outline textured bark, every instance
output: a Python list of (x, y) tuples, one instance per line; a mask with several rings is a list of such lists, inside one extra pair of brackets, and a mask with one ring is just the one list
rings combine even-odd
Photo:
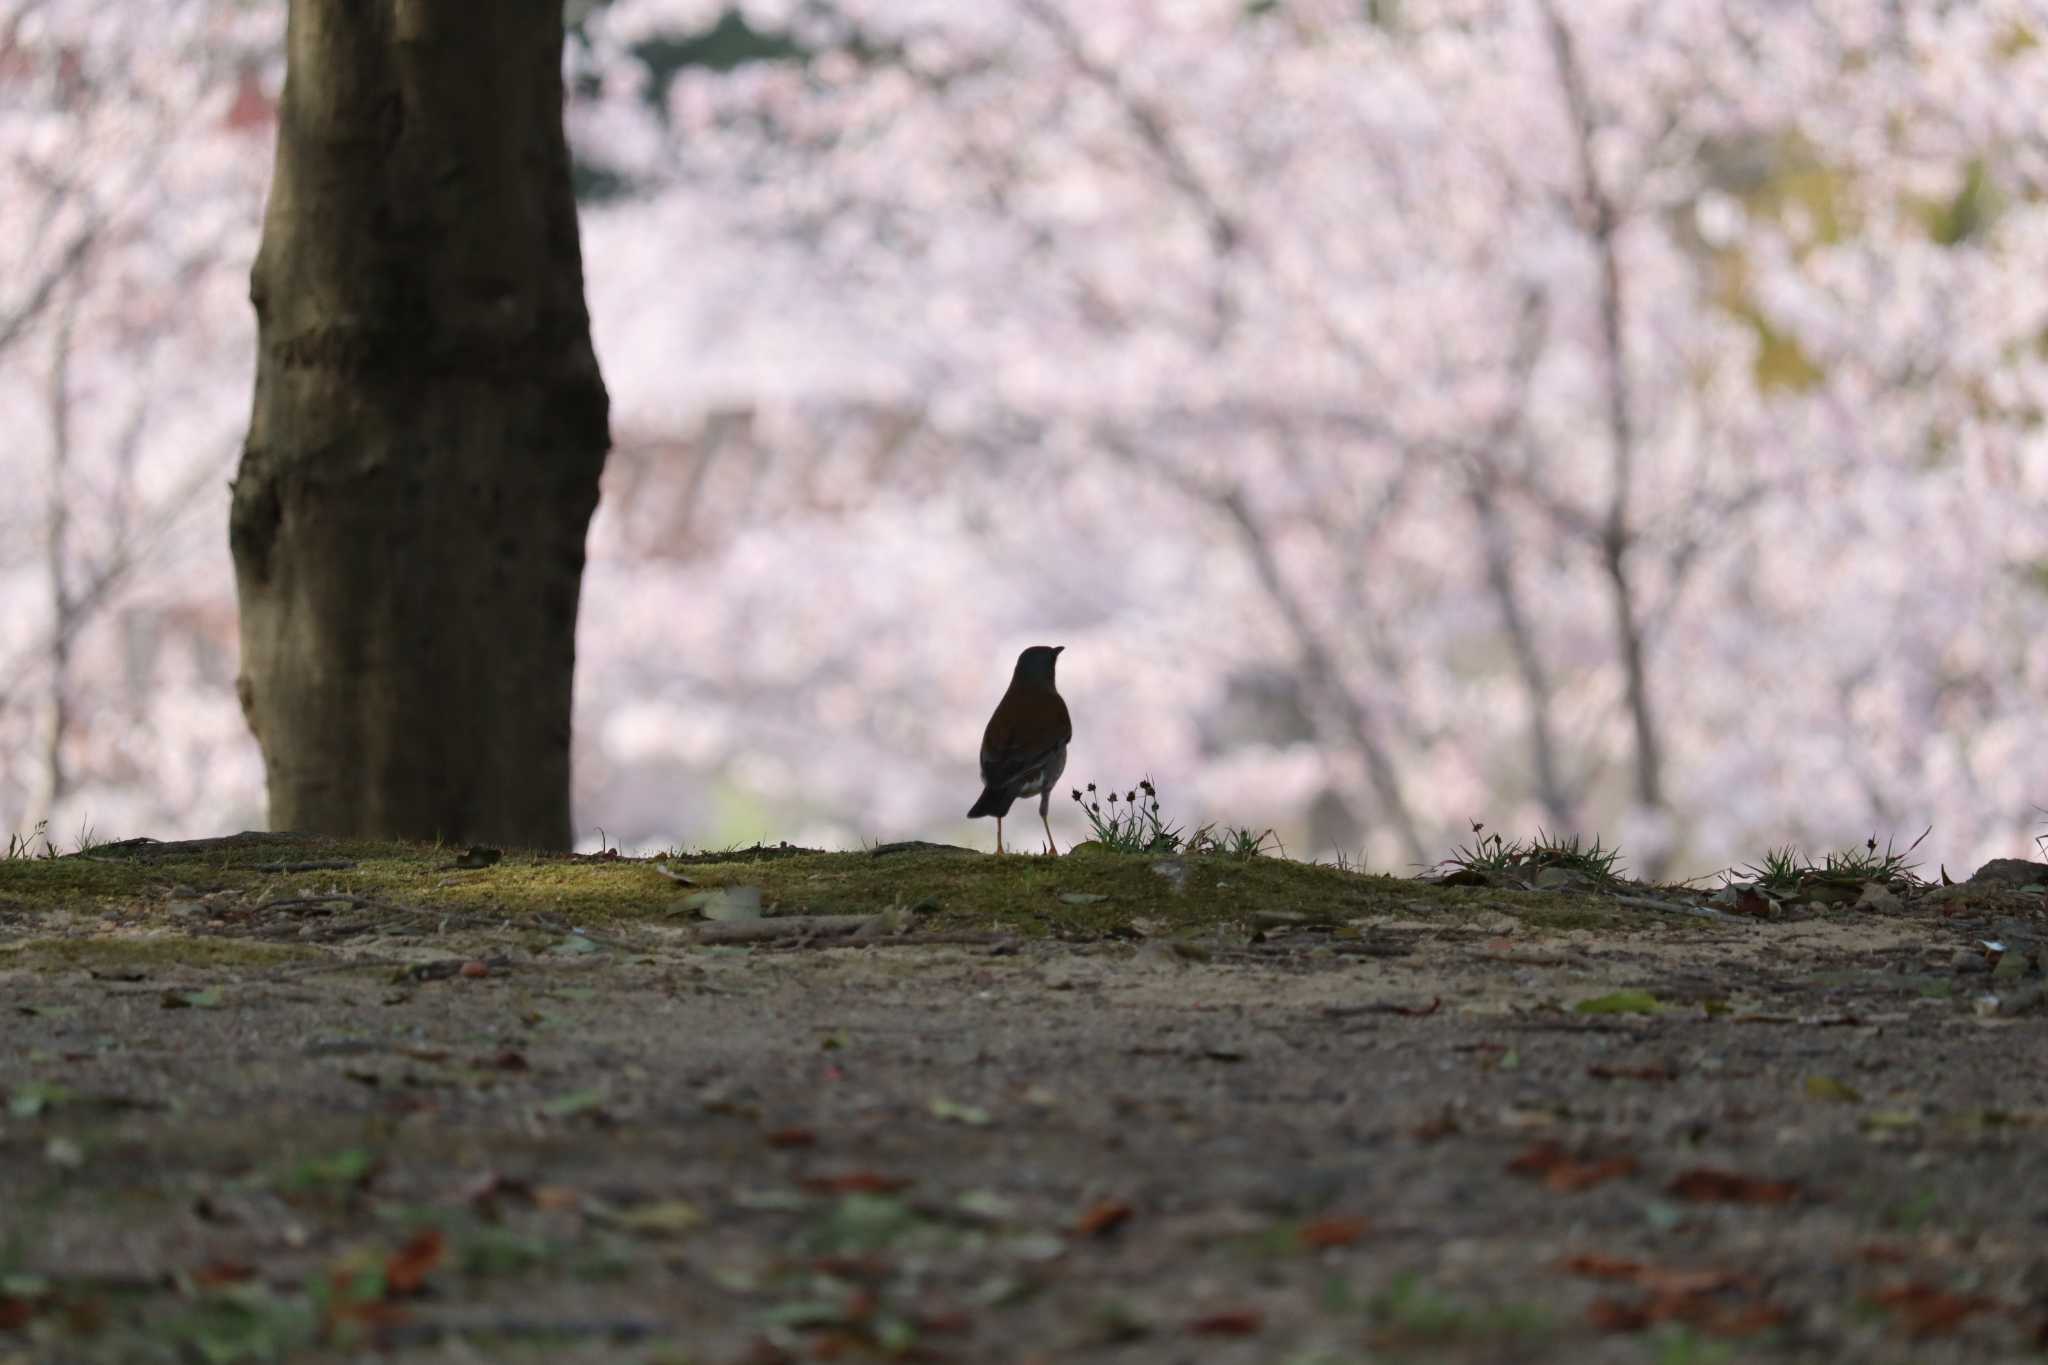
[(272, 827), (335, 834), (565, 846), (569, 841), (569, 731), (575, 631), (586, 531), (608, 442), (606, 397), (591, 346), (561, 110), (561, 16), (556, 0), (292, 0), (276, 170), (251, 286), (260, 339), (252, 423), (234, 488), (230, 535), (240, 597), (243, 708), (265, 755)]

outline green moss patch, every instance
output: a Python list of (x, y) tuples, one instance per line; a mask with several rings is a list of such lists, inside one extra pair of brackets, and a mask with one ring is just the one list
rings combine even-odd
[[(692, 889), (757, 886), (768, 914), (860, 914), (895, 908), (915, 911), (920, 927), (1085, 939), (1259, 924), (1263, 919), (1338, 924), (1361, 918), (1443, 916), (1448, 926), (1493, 913), (1510, 915), (1531, 929), (1558, 930), (1642, 925), (1645, 917), (1618, 909), (1598, 894), (1532, 893), (1485, 887), (1449, 887), (1269, 857), (1121, 855), (1087, 844), (1063, 857), (997, 856), (928, 843), (831, 853), (785, 847), (690, 854), (668, 859), (628, 859), (510, 851), (489, 867), (458, 868), (458, 850), (428, 845), (378, 844), (246, 834), (228, 839), (107, 846), (80, 856), (0, 862), (0, 899), (17, 915), (57, 910), (242, 918), (280, 901), (295, 903), (274, 913), (299, 913), (325, 898), (501, 916), (558, 915), (582, 924), (694, 921), (685, 901)], [(143, 941), (126, 941), (122, 953), (172, 952)], [(664, 862), (688, 884), (661, 875), (655, 863)]]

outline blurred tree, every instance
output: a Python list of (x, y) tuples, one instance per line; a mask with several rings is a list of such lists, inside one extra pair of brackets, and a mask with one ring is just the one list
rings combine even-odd
[(562, 113), (562, 9), (550, 0), (496, 4), (487, 17), (453, 0), (292, 0), (275, 174), (251, 286), (259, 339), (253, 418), (234, 489), (230, 534), (241, 606), (243, 710), (264, 752), (272, 827), (356, 835), (492, 840), (540, 847), (569, 843), (570, 698), (585, 537), (608, 444), (607, 397), (592, 350)]

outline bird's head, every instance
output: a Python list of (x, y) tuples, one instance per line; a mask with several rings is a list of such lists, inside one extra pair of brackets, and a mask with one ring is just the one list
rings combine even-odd
[(1053, 684), (1057, 657), (1065, 647), (1036, 645), (1025, 649), (1018, 658), (1013, 675), (1012, 683), (1032, 682), (1049, 686)]

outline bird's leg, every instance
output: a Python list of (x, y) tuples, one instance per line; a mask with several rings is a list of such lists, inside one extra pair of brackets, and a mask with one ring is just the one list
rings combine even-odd
[(1002, 817), (996, 817), (997, 837), (997, 854), (1001, 855), (1004, 851), (1002, 839)]
[(1058, 857), (1058, 852), (1049, 823), (1048, 813), (1050, 796), (1050, 786), (1048, 783), (1046, 791), (1042, 793), (1040, 802), (1041, 820), (1045, 829), (1050, 856)]

